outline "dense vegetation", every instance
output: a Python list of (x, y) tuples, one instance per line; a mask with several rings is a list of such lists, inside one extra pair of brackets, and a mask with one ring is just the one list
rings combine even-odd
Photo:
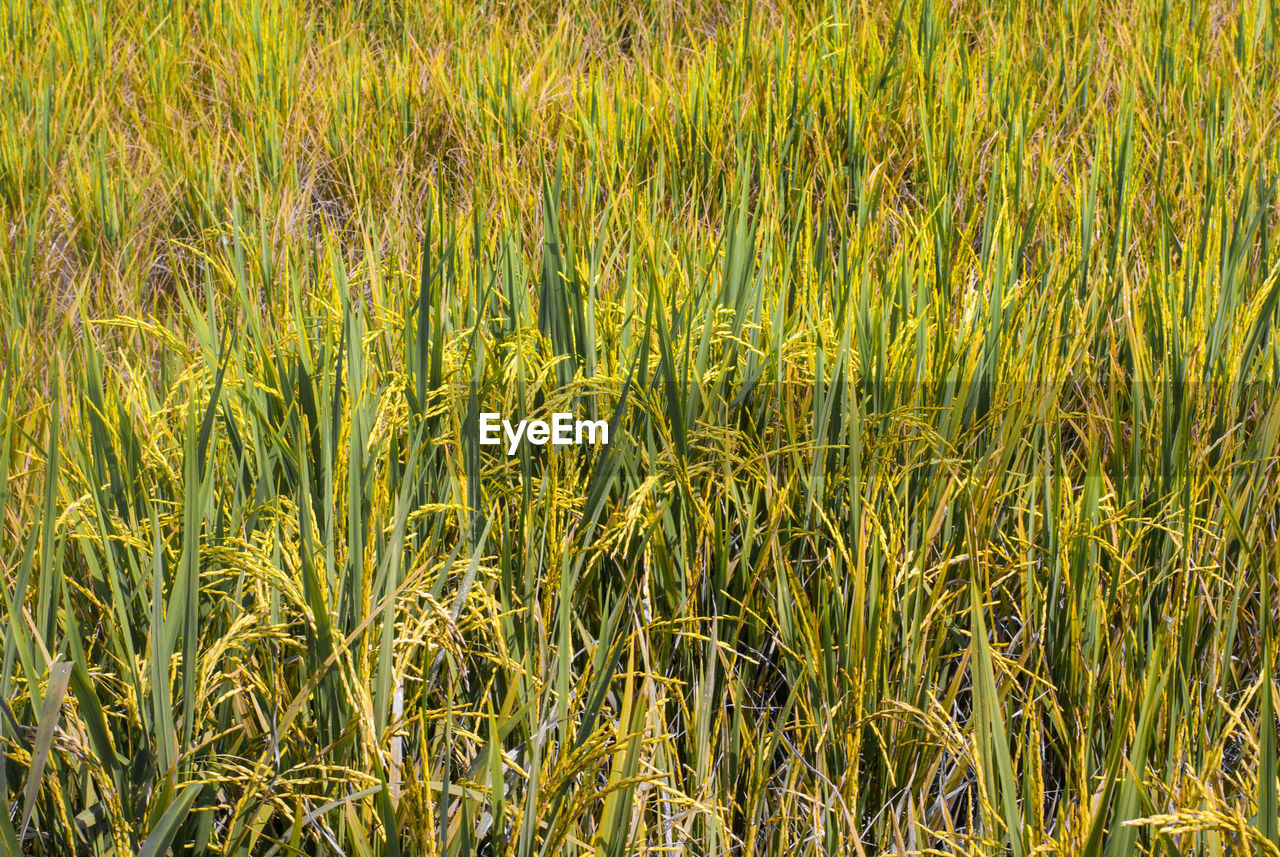
[[(1279, 855), (1274, 674), (1280, 468), (1277, 211), (1280, 8), (1273, 2), (1101, 3), (755, 0), (755, 4), (514, 0), (503, 2), (7, 0), (0, 24), (0, 420), (2, 850), (35, 854), (686, 854)], [(524, 447), (516, 456), (475, 443), (478, 412), (538, 418), (560, 410), (612, 423), (609, 447)]]

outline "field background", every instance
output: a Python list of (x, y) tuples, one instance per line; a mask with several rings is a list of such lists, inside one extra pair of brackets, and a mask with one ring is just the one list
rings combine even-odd
[[(0, 15), (0, 566), (2, 851), (48, 855), (589, 855), (660, 854), (1279, 855), (1274, 666), (1280, 484), (1276, 250), (1280, 8), (1273, 2), (766, 2), (380, 2), (7, 0)], [(562, 410), (613, 422), (609, 448), (526, 448), (513, 458), (473, 443), (478, 410), (538, 418)]]

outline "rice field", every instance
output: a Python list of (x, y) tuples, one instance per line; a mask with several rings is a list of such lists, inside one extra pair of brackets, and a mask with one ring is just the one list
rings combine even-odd
[[(1274, 0), (1123, 3), (942, 0), (619, 0), (425, 0), (6, 0), (0, 18), (0, 759), (0, 852), (16, 855), (511, 855), (1280, 856), (1275, 664), (1280, 556), (1280, 262), (1275, 245), (1280, 173), (1280, 7)], [(566, 415), (607, 428), (607, 444), (481, 443), (494, 414), (515, 423)]]

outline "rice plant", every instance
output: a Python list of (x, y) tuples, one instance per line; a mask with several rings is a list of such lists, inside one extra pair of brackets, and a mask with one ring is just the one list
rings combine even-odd
[[(316, 0), (6, 0), (0, 27), (0, 380), (1, 852), (18, 855), (929, 855), (1280, 855), (1275, 665), (1280, 547), (1280, 266), (1276, 257), (1280, 8), (1274, 0), (1111, 3), (759, 0), (750, 3)], [(518, 423), (567, 414), (608, 428), (607, 444), (480, 443), (490, 414)]]

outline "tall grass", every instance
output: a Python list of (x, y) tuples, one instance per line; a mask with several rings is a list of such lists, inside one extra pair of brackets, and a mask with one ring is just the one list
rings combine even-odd
[[(1272, 246), (1280, 159), (1274, 140), (1280, 10), (1274, 3), (1036, 4), (756, 1), (752, 4), (363, 2), (8, 0), (0, 27), (0, 197), (3, 215), (0, 530), (4, 628), (0, 688), (0, 839), (10, 854), (777, 854), (1174, 855), (1280, 854), (1274, 674), (1280, 492), (1280, 279)], [(610, 446), (494, 450), (475, 441), (480, 411), (540, 419), (560, 410), (610, 422)]]

